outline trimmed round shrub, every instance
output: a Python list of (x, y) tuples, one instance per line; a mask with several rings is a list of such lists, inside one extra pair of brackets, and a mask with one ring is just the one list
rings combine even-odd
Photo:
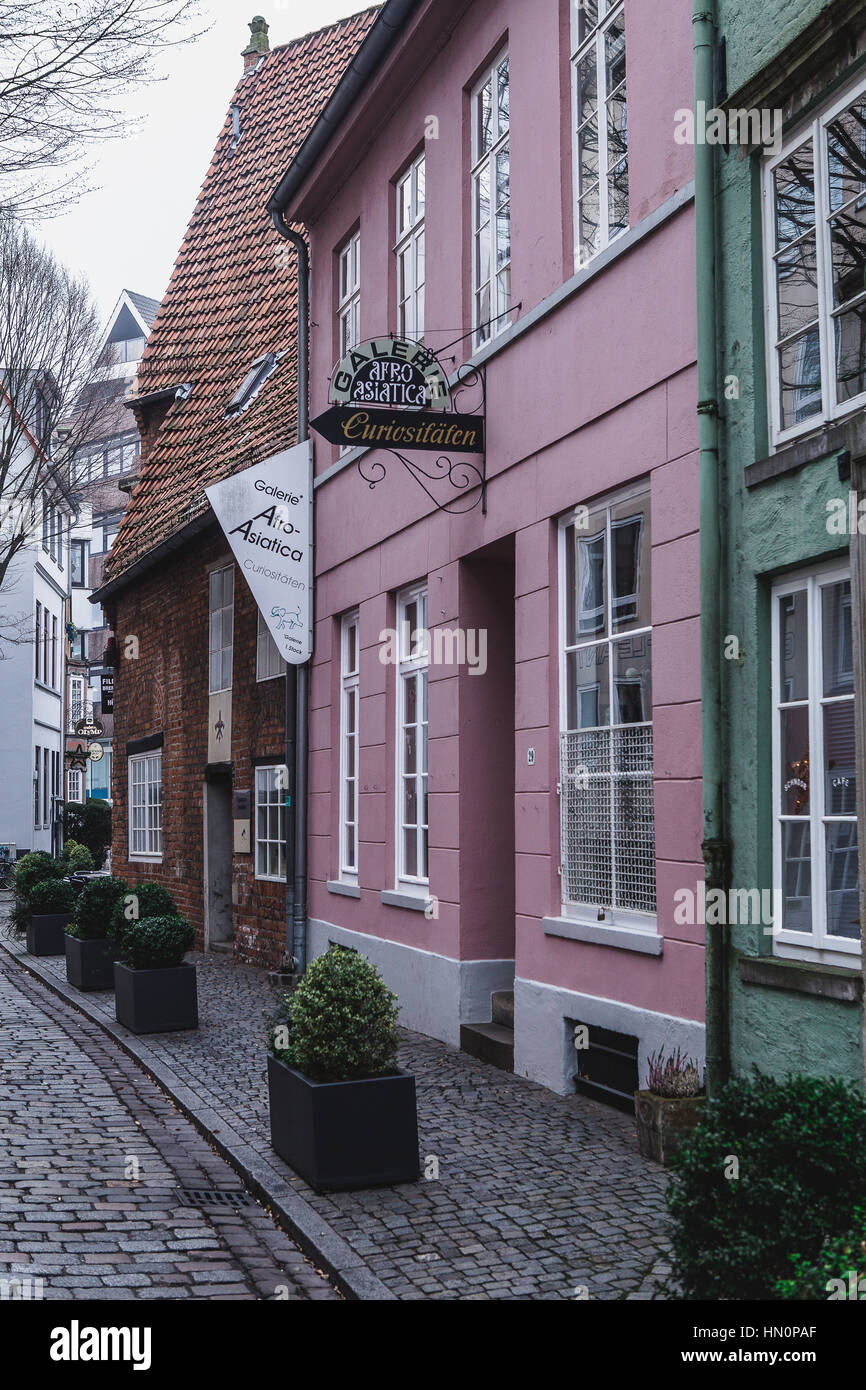
[(367, 1078), (390, 1074), (396, 1071), (398, 1002), (373, 964), (357, 952), (334, 945), (310, 964), (281, 1016), (270, 1020), (269, 1043), (276, 1056), (314, 1081), (327, 1082)]
[(153, 916), (127, 922), (119, 939), (119, 954), (121, 962), (133, 969), (156, 969), (176, 967), (182, 963), (184, 955), (194, 946), (194, 929), (186, 919), (176, 916)]
[(171, 893), (160, 883), (153, 881), (145, 881), (127, 890), (124, 896), (115, 906), (112, 924), (112, 934), (119, 939), (129, 923), (148, 917), (170, 917), (179, 915), (177, 905)]
[(69, 934), (81, 939), (104, 939), (112, 934), (113, 913), (117, 904), (128, 891), (128, 885), (124, 880), (110, 875), (85, 882), (77, 898), (73, 918), (68, 928)]
[(92, 853), (88, 847), (74, 840), (69, 840), (64, 847), (63, 856), (68, 872), (91, 872), (94, 868), (94, 861)]
[(63, 865), (45, 851), (37, 851), (24, 854), (16, 863), (14, 875), (13, 888), (17, 897), (29, 902), (31, 892), (38, 883), (62, 878), (64, 871)]
[(751, 1076), (734, 1078), (706, 1106), (701, 1124), (684, 1140), (672, 1163), (675, 1179), (666, 1196), (672, 1218), (672, 1286), (687, 1300), (779, 1299), (779, 1282), (791, 1278), (791, 1258), (797, 1256), (805, 1269), (822, 1260), (821, 1252), (854, 1229), (857, 1211), (866, 1205), (866, 1100), (851, 1082), (795, 1076), (781, 1082), (755, 1071)]
[(31, 915), (43, 915), (71, 913), (76, 902), (76, 894), (72, 884), (61, 879), (55, 878), (45, 880), (34, 885), (29, 896), (29, 906)]

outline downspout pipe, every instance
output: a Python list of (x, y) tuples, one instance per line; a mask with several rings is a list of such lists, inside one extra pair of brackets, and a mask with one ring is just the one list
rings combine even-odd
[[(725, 834), (722, 726), (722, 558), (720, 504), (719, 379), (717, 360), (717, 263), (715, 146), (708, 143), (697, 126), (698, 112), (715, 109), (716, 31), (714, 0), (693, 0), (694, 81), (696, 109), (695, 144), (695, 206), (700, 548), (700, 615), (702, 690), (703, 853), (707, 889), (729, 890), (729, 849)], [(728, 1000), (729, 990), (728, 925), (705, 926), (707, 1091), (711, 1097), (723, 1086), (729, 1075)]]
[[(308, 664), (300, 666), (287, 664), (285, 716), (286, 758), (289, 785), (286, 812), (286, 956), (293, 961), (293, 971), (300, 976), (305, 969), (307, 952), (307, 770), (309, 741), (308, 722)], [(273, 206), (270, 210), (274, 225), (280, 236), (294, 246), (297, 254), (298, 318), (297, 441), (302, 444), (309, 436), (309, 251), (304, 237), (285, 222), (279, 209)]]

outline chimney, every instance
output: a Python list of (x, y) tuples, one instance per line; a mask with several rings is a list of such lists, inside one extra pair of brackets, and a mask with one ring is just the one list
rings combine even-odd
[(255, 66), (261, 57), (269, 52), (268, 25), (263, 16), (255, 16), (249, 24), (251, 34), (250, 43), (242, 52), (244, 60), (244, 72)]

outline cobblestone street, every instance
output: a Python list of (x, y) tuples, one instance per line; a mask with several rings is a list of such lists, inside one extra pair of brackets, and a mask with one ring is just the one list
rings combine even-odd
[[(63, 958), (26, 959), (80, 1005), (109, 1023), (135, 1055), (176, 1083), (191, 1113), (210, 1115), (223, 1143), (248, 1146), (258, 1157), (257, 1175), (264, 1186), (288, 1184), (350, 1249), (354, 1263), (398, 1299), (574, 1299), (646, 1299), (656, 1297), (656, 1279), (664, 1273), (665, 1173), (640, 1157), (631, 1118), (581, 1096), (561, 1097), (428, 1038), (405, 1033), (400, 1063), (417, 1077), (422, 1162), (430, 1176), (414, 1185), (356, 1193), (317, 1194), (287, 1168), (269, 1146), (263, 1016), (275, 998), (265, 972), (236, 965), (227, 957), (198, 955), (200, 1030), (135, 1038), (115, 1023), (113, 994), (79, 995), (66, 984)], [(220, 1265), (221, 1279), (239, 1296), (251, 1296), (246, 1250), (259, 1241), (258, 1289), (279, 1283), (272, 1264), (290, 1259), (278, 1233), (242, 1210), (227, 1217), (178, 1211), (170, 1196), (171, 1186), (236, 1186), (238, 1181), (153, 1086), (89, 1022), (55, 1003), (3, 954), (5, 990), (38, 996), (40, 1010), (63, 1018), (38, 1039), (25, 1007), (23, 1027), (36, 1056), (50, 1055), (44, 1081), (29, 1073), (25, 1085), (50, 1088), (39, 1104), (81, 1108), (64, 1128), (65, 1142), (79, 1157), (69, 1194), (90, 1206), (99, 1183), (114, 1182), (129, 1210), (122, 1212), (124, 1230), (136, 1220), (152, 1250), (141, 1253), (141, 1288), (173, 1277), (180, 1292), (214, 1295), (206, 1264)], [(153, 1169), (133, 1200), (121, 1171), (126, 1152), (145, 1153)], [(296, 1296), (328, 1296), (321, 1280), (298, 1254), (290, 1266)], [(95, 1114), (111, 1136), (104, 1158), (83, 1163), (79, 1149), (91, 1133)], [(40, 1121), (21, 1140), (21, 1155), (51, 1162), (51, 1144)], [(184, 1239), (197, 1242), (194, 1260), (163, 1248)], [(3, 1048), (4, 1108), (10, 1107), (9, 1045)], [(172, 1222), (169, 1242), (151, 1236), (153, 1225)], [(52, 1224), (35, 1239), (48, 1235), (47, 1255), (57, 1247)], [(10, 1056), (18, 1076), (23, 1053), (17, 1043)], [(79, 1289), (98, 1288), (105, 1280), (94, 1274)], [(4, 936), (6, 949), (22, 955), (22, 947)], [(212, 1242), (203, 1261), (198, 1241)], [(123, 1290), (124, 1276), (105, 1272)]]
[[(0, 1282), (0, 1296), (42, 1296), (47, 1299), (207, 1299), (340, 1298), (240, 1183), (238, 1178), (162, 1092), (99, 1027), (69, 1007), (0, 953)], [(183, 1203), (178, 1190), (223, 1194), (201, 1209)]]

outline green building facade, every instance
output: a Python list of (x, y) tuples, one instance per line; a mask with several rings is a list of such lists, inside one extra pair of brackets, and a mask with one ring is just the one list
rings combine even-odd
[(709, 1086), (755, 1065), (778, 1076), (797, 1071), (864, 1082), (860, 895), (857, 859), (857, 726), (862, 707), (858, 634), (863, 606), (851, 584), (853, 505), (866, 444), (866, 5), (816, 0), (717, 0), (715, 15), (696, 0), (696, 192), (700, 375), (705, 783), (705, 852), (708, 888), (726, 889), (719, 923), (707, 912)]

